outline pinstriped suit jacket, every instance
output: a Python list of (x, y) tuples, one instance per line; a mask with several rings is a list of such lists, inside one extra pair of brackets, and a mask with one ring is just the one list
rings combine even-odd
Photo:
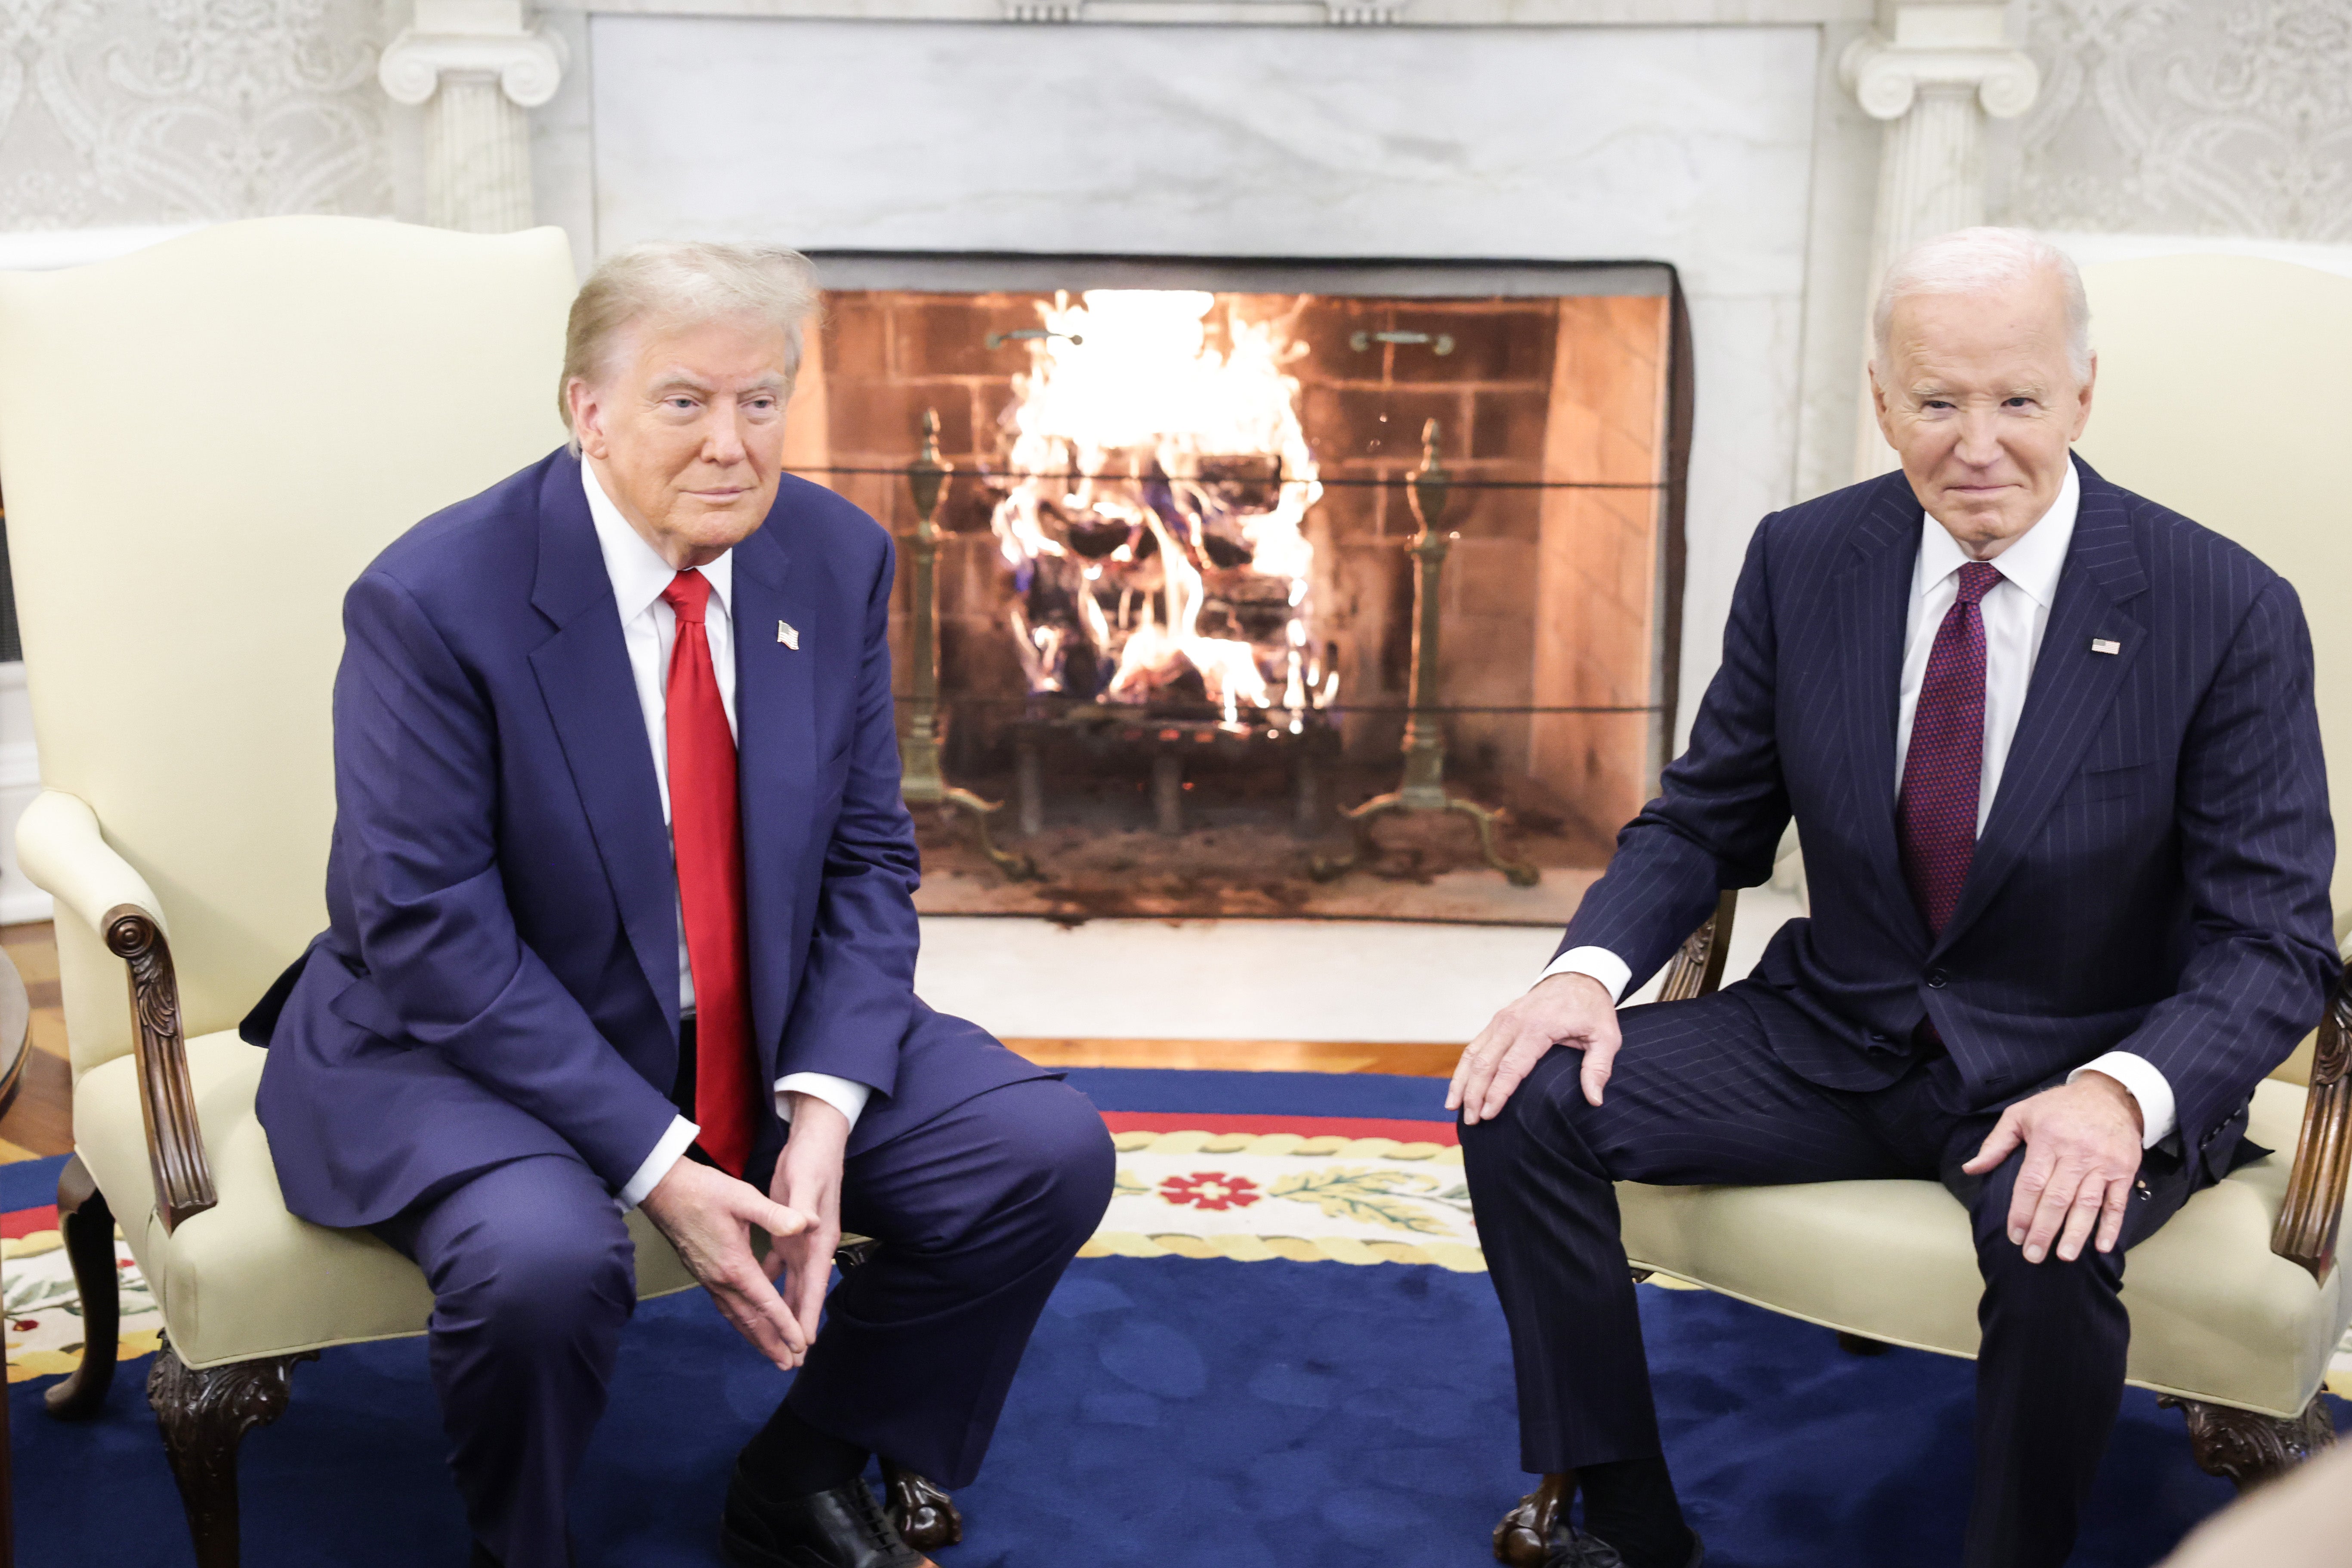
[(2336, 970), (2328, 894), (2334, 851), (2306, 625), (2293, 587), (2242, 547), (2103, 479), (2081, 461), (2082, 507), (2019, 727), (1954, 919), (1932, 940), (1901, 874), (1895, 823), (1898, 670), (1924, 510), (1897, 471), (1769, 516), (1755, 531), (1733, 601), (1721, 664), (1661, 794), (1620, 835), (1615, 857), (1570, 923), (1561, 946), (1602, 945), (1646, 977), (1706, 915), (1719, 888), (1759, 884), (1792, 814), (1803, 840), (1812, 912), (1776, 934), (1755, 974), (1803, 1016), (1773, 1024), (1772, 1048), (1793, 1071), (1832, 1089), (1874, 1089), (1901, 1075), (1915, 1026), (1931, 1017), (1978, 1107), (1990, 1108), (2041, 1088), (2111, 1047), (2133, 1050), (2163, 1072), (2175, 1092), (2179, 1135), (2215, 1177), (2228, 1169), (2252, 1089), (2316, 1022)]

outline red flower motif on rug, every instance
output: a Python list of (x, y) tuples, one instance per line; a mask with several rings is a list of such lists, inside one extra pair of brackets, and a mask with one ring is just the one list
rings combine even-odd
[(1231, 1176), (1222, 1173), (1209, 1172), (1165, 1178), (1160, 1186), (1160, 1195), (1171, 1205), (1194, 1206), (1203, 1210), (1217, 1211), (1255, 1204), (1262, 1195), (1255, 1183), (1245, 1177)]

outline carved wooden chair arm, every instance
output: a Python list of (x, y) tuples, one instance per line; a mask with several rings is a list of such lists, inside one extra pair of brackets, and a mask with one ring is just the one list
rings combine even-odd
[(17, 843), (20, 863), (29, 878), (54, 896), (66, 913), (87, 923), (128, 967), (129, 998), (141, 1101), (157, 1211), (167, 1230), (217, 1204), (195, 1108), (182, 1026), (176, 976), (156, 900), (142, 877), (105, 841), (95, 814), (85, 801), (60, 792), (46, 791), (27, 807), (18, 824)]
[(1684, 1001), (1712, 994), (1718, 988), (1725, 968), (1737, 905), (1737, 889), (1725, 889), (1720, 893), (1716, 910), (1686, 940), (1669, 963), (1659, 997), (1661, 1001)]
[(2323, 1283), (2333, 1265), (2345, 1196), (2347, 1160), (2352, 1158), (2352, 966), (2347, 966), (2336, 984), (2319, 1028), (2304, 1115), (2284, 1201), (2275, 1225), (2272, 1243), (2273, 1252), (2300, 1265)]
[(169, 945), (159, 924), (145, 911), (125, 904), (108, 911), (101, 932), (110, 950), (126, 961), (142, 1110), (158, 1213), (168, 1234), (185, 1219), (215, 1206), (217, 1199), (197, 1114), (181, 1023), (179, 993)]

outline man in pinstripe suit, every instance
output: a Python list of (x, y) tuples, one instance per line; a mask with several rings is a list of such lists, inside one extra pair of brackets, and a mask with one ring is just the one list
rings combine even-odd
[[(2126, 1251), (2238, 1162), (2250, 1093), (2317, 1020), (2336, 966), (2327, 890), (2334, 856), (2305, 620), (2292, 587), (2240, 547), (2099, 477), (2069, 451), (2090, 415), (2095, 372), (2081, 282), (2065, 257), (2018, 231), (1971, 229), (1931, 241), (1892, 267), (1874, 315), (1874, 400), (1903, 469), (1768, 517), (1752, 535), (1716, 674), (1682, 755), (1571, 921), (1551, 969), (1467, 1047), (1452, 1086), (1482, 1238), (1513, 1336), (1525, 1468), (1577, 1476), (1585, 1529), (1559, 1543), (1553, 1568), (1683, 1568), (1702, 1559), (1664, 1468), (1611, 1183), (1756, 1183), (1938, 1177), (1970, 1208), (1984, 1282), (1969, 1568), (2035, 1568), (2062, 1563), (2120, 1401), (2129, 1324), (2119, 1297)], [(1727, 888), (1761, 883), (1792, 814), (1804, 840), (1812, 913), (1780, 929), (1750, 977), (1707, 998), (1614, 1012), (1628, 984), (1656, 971)]]

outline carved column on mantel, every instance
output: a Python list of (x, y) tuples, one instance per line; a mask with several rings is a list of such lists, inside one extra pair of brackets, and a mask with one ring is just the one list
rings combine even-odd
[(425, 178), (428, 221), (434, 226), (477, 232), (506, 232), (530, 226), (533, 215), (527, 110), (548, 102), (557, 89), (567, 59), (562, 37), (530, 26), (521, 0), (416, 0), (415, 22), (383, 50), (378, 81), (396, 103), (425, 106)]
[[(1986, 118), (2014, 119), (2031, 107), (2040, 89), (2039, 69), (2029, 55), (2009, 44), (2004, 5), (1930, 0), (1883, 0), (1876, 27), (1850, 44), (1841, 61), (1842, 79), (1867, 114), (1885, 122), (1868, 279), (1873, 299), (1891, 262), (1921, 240), (1985, 221), (1986, 184), (1983, 146)], [(1855, 471), (1864, 478), (1885, 470), (1890, 464), (1865, 397)]]

